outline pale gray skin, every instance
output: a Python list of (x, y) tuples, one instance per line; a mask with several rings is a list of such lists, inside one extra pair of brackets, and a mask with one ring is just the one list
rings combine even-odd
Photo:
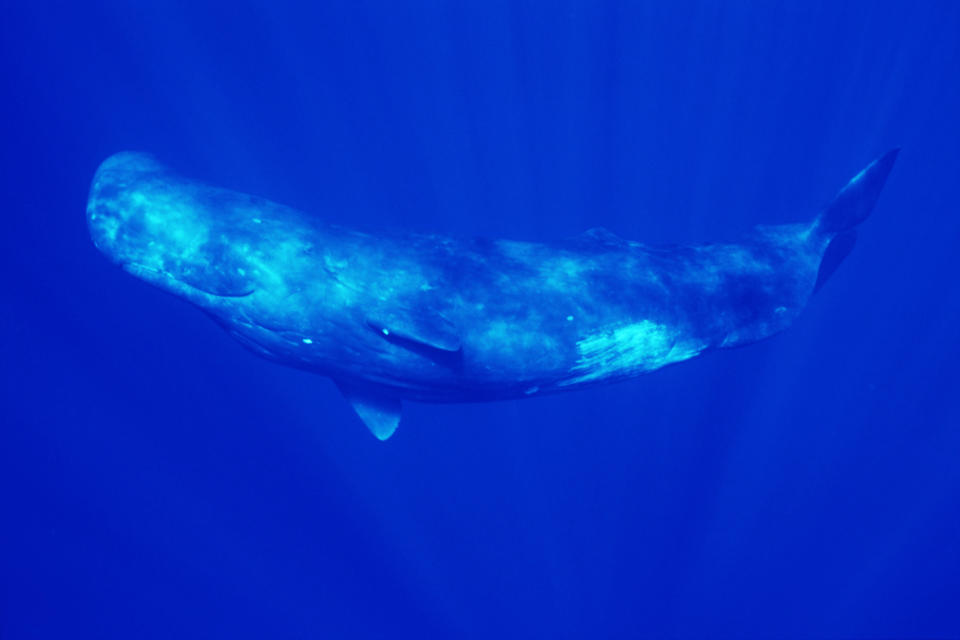
[[(267, 200), (183, 179), (145, 153), (119, 153), (104, 161), (94, 178), (87, 210), (91, 237), (98, 248), (127, 271), (203, 308), (243, 344), (264, 357), (334, 378), (375, 435), (389, 438), (400, 418), (400, 400), (443, 402), (494, 400), (559, 391), (632, 377), (710, 350), (755, 342), (787, 328), (816, 289), (850, 249), (850, 230), (869, 214), (897, 153), (890, 152), (856, 176), (826, 211), (809, 223), (759, 228), (739, 243), (649, 247), (597, 229), (564, 243), (550, 245), (506, 240), (468, 239), (401, 233), (368, 233), (324, 224), (319, 219)], [(840, 248), (824, 267), (820, 264), (831, 243)]]

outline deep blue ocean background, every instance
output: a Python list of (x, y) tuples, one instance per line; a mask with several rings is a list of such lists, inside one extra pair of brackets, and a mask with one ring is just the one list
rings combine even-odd
[[(177, 2), (4, 3), (0, 27), (2, 141), (0, 525), (0, 638), (135, 638), (960, 637), (960, 284), (960, 2), (378, 2), (353, 0), (304, 4)], [(83, 219), (87, 189), (98, 162), (119, 150), (148, 150), (189, 176), (270, 198), (342, 224), (544, 241), (560, 240), (597, 226), (648, 243), (732, 239), (755, 224), (809, 220), (863, 165), (895, 145), (903, 152), (854, 252), (789, 332), (753, 347), (711, 354), (627, 383), (552, 397), (476, 405), (407, 405), (401, 430), (386, 444), (373, 439), (329, 380), (269, 363), (250, 355), (196, 309), (123, 273), (94, 250)]]

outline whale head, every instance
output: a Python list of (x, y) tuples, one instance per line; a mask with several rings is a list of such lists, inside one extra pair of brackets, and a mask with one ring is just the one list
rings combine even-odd
[(257, 288), (250, 262), (250, 243), (256, 240), (237, 231), (216, 201), (218, 193), (182, 179), (148, 154), (126, 152), (113, 155), (102, 163), (94, 176), (87, 207), (87, 219), (91, 238), (98, 249), (113, 261), (132, 274), (170, 292), (206, 307), (213, 299), (249, 296)]

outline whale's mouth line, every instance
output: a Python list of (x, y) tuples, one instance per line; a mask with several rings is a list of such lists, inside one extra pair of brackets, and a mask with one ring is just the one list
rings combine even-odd
[(136, 277), (140, 277), (146, 275), (176, 283), (179, 285), (209, 296), (221, 298), (243, 298), (248, 297), (256, 292), (256, 288), (236, 293), (216, 293), (183, 281), (177, 278), (172, 274), (164, 270), (147, 266), (134, 262), (121, 263), (120, 266)]

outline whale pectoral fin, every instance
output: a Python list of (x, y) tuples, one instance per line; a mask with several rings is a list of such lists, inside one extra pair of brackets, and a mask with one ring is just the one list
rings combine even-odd
[(351, 405), (357, 414), (375, 437), (382, 441), (389, 439), (397, 428), (401, 417), (401, 400), (377, 393), (376, 389), (362, 388), (338, 382), (337, 385), (346, 399)]
[(379, 334), (384, 340), (418, 354), (440, 365), (458, 370), (462, 363), (462, 355), (460, 339), (453, 324), (441, 316), (420, 316), (405, 314), (391, 314), (385, 317), (367, 318), (367, 325)]
[(367, 322), (370, 327), (380, 333), (386, 338), (394, 338), (416, 342), (434, 349), (453, 352), (460, 349), (460, 339), (452, 322), (437, 314), (419, 314), (407, 312), (400, 312), (367, 317)]

